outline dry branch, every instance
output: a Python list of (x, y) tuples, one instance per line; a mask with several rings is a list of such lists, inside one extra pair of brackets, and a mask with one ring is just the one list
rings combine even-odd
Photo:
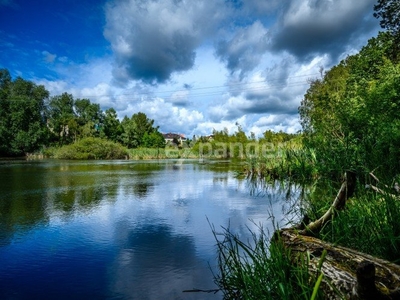
[(299, 234), (306, 235), (314, 235), (319, 232), (328, 221), (330, 221), (335, 211), (343, 209), (345, 206), (347, 199), (352, 196), (355, 188), (356, 181), (356, 177), (355, 173), (351, 172), (346, 172), (345, 177), (344, 175), (344, 180), (338, 193), (333, 203), (327, 211), (321, 218), (314, 222), (309, 223), (305, 228), (299, 232)]

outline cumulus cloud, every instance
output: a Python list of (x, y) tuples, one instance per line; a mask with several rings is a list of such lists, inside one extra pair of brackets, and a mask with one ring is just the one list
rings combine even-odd
[(372, 31), (377, 29), (379, 23), (372, 17), (372, 10), (375, 0), (356, 1), (340, 0), (303, 0), (299, 1), (292, 1), (284, 10), (279, 21), (274, 25), (274, 35), (272, 39), (272, 49), (276, 51), (281, 51), (285, 50), (293, 54), (301, 60), (308, 59), (314, 55), (328, 53), (334, 59), (344, 52), (352, 43), (358, 42), (360, 37), (369, 36)]
[(295, 133), (302, 129), (301, 128), (297, 115), (279, 114), (269, 114), (271, 115), (261, 117), (252, 124), (249, 129), (251, 132), (255, 132), (256, 136), (260, 136), (267, 130), (271, 130), (276, 132), (281, 131), (291, 133)]
[[(41, 80), (53, 95), (68, 92), (79, 98), (89, 98), (92, 102), (99, 103), (104, 110), (111, 107), (116, 109), (120, 118), (142, 111), (157, 123), (164, 132), (178, 132), (188, 134), (210, 134), (213, 129), (221, 130), (225, 127), (234, 132), (238, 121), (247, 133), (251, 131), (259, 134), (268, 129), (295, 132), (300, 129), (297, 110), (301, 100), (308, 87), (308, 79), (318, 77), (320, 68), (328, 69), (346, 55), (356, 52), (379, 27), (378, 21), (372, 17), (374, 0), (355, 1), (341, 0), (294, 0), (282, 1), (234, 0), (196, 1), (174, 0), (111, 0), (104, 6), (105, 22), (103, 34), (110, 44), (112, 52), (105, 51), (101, 57), (86, 57), (84, 63), (75, 61), (71, 53), (65, 53), (43, 43), (36, 46), (35, 61), (41, 61), (41, 67), (53, 71), (46, 77), (54, 80)], [(1, 46), (14, 41), (0, 31)], [(0, 0), (0, 6), (14, 1)], [(15, 51), (21, 56), (22, 50)]]
[(162, 132), (174, 132), (185, 133), (192, 132), (197, 125), (205, 121), (203, 114), (196, 110), (192, 110), (182, 107), (177, 107), (161, 98), (152, 98), (142, 99), (136, 102), (130, 101), (124, 110), (120, 110), (119, 115), (121, 117), (125, 116), (130, 116), (138, 112), (143, 112), (151, 119), (155, 120), (156, 125), (159, 125)]
[(114, 71), (114, 78), (121, 83), (126, 83), (133, 79), (153, 84), (164, 82), (171, 78), (171, 73), (189, 70), (194, 64), (196, 53), (196, 49), (207, 35), (211, 33), (222, 12), (223, 0), (211, 1), (202, 0), (196, 1), (170, 0), (116, 0), (106, 6), (106, 24), (104, 32), (104, 36), (109, 40), (116, 59)]
[(255, 21), (253, 24), (247, 27), (238, 29), (232, 38), (228, 41), (220, 41), (217, 47), (217, 55), (224, 61), (231, 72), (239, 72), (242, 79), (246, 73), (253, 70), (260, 62), (262, 56), (266, 51), (268, 44), (268, 30), (264, 27), (260, 21)]

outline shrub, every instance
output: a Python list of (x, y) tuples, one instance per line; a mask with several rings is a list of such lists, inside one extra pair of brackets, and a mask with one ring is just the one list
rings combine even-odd
[(123, 159), (128, 157), (128, 153), (126, 148), (120, 144), (99, 138), (89, 137), (78, 141), (72, 144), (64, 146), (55, 150), (48, 151), (48, 153), (52, 153), (52, 158), (65, 159), (75, 159), (79, 160), (94, 159)]

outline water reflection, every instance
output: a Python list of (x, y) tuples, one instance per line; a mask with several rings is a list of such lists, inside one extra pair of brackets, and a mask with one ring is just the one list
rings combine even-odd
[(7, 163), (0, 165), (0, 261), (7, 262), (0, 264), (0, 294), (15, 299), (31, 299), (33, 294), (37, 299), (88, 299), (220, 299), (222, 294), (182, 294), (183, 290), (195, 288), (206, 289), (215, 289), (210, 268), (215, 270), (215, 242), (208, 221), (216, 227), (227, 226), (244, 238), (249, 236), (248, 228), (256, 230), (256, 224), (265, 223), (272, 228), (268, 220), (272, 212), (277, 221), (287, 216), (285, 207), (291, 203), (284, 197), (295, 198), (300, 193), (296, 187), (288, 193), (277, 186), (267, 185), (259, 195), (250, 194), (246, 181), (235, 178), (234, 173), (240, 166), (224, 163), (198, 164), (194, 162), (177, 160), (173, 161), (155, 161), (143, 163), (128, 161), (114, 162), (64, 162), (56, 161)]
[(119, 225), (116, 230), (127, 233), (126, 237), (119, 239), (123, 242), (112, 267), (112, 271), (115, 275), (112, 285), (113, 291), (127, 299), (160, 299), (160, 295), (167, 299), (199, 299), (199, 295), (186, 295), (182, 294), (182, 287), (206, 286), (211, 283), (203, 274), (209, 271), (207, 263), (199, 258), (196, 254), (196, 247), (193, 237), (188, 235), (174, 234), (172, 228), (166, 225), (145, 225), (126, 232), (123, 224)]

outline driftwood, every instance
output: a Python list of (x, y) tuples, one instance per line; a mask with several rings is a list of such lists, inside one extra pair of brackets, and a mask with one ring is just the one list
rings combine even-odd
[(290, 257), (293, 263), (297, 263), (299, 259), (303, 259), (308, 256), (309, 273), (316, 278), (321, 271), (323, 274), (323, 279), (320, 287), (323, 291), (327, 299), (359, 299), (363, 300), (376, 299), (400, 299), (400, 266), (378, 258), (347, 248), (330, 244), (313, 237), (331, 218), (335, 212), (344, 208), (347, 200), (353, 193), (356, 181), (355, 174), (348, 172), (342, 185), (333, 203), (326, 213), (318, 220), (310, 223), (302, 228), (295, 228), (283, 229), (276, 232), (273, 238), (273, 242), (282, 242), (285, 248), (289, 249)]
[[(290, 249), (291, 260), (295, 263), (307, 253), (310, 257), (309, 264), (309, 272), (314, 275), (318, 274), (318, 266), (324, 249), (326, 254), (322, 262), (321, 271), (324, 275), (321, 287), (326, 295), (327, 299), (400, 299), (398, 291), (400, 287), (400, 266), (348, 248), (333, 245), (322, 241), (314, 237), (298, 234), (298, 231), (291, 229), (288, 229), (279, 231), (279, 239), (286, 248)], [(367, 272), (368, 268), (376, 270)]]

